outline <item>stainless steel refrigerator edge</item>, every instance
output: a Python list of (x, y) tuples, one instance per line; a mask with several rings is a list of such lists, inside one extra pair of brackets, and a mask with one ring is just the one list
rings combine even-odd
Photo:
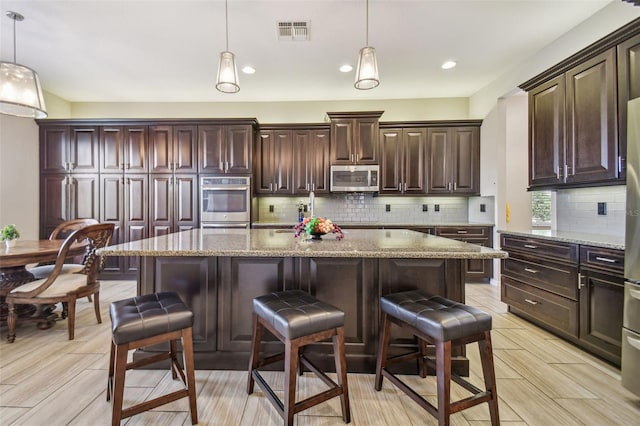
[(640, 97), (628, 102), (627, 162), (626, 190), (627, 194), (626, 208), (625, 259), (625, 287), (623, 321), (621, 373), (623, 386), (640, 396)]

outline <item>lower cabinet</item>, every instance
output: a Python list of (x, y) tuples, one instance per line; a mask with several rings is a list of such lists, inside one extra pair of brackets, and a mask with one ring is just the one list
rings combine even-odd
[(501, 248), (509, 253), (509, 257), (502, 260), (501, 300), (509, 305), (509, 311), (519, 315), (605, 359), (616, 365), (620, 366), (624, 281), (623, 277), (624, 251), (503, 234), (501, 238)]
[[(477, 226), (473, 227), (436, 227), (436, 235), (457, 240), (479, 245), (486, 247), (493, 247), (493, 228)], [(467, 259), (465, 262), (465, 270), (466, 282), (489, 281), (493, 276), (493, 259)]]

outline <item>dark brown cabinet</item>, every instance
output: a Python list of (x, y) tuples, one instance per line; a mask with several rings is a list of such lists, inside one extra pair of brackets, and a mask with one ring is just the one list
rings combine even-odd
[(253, 126), (248, 124), (240, 124), (236, 125), (198, 125), (199, 166), (198, 170), (202, 173), (225, 174), (251, 174), (252, 167)]
[(379, 119), (382, 114), (381, 110), (376, 112), (340, 113), (327, 113), (331, 120), (331, 164), (378, 164)]
[(427, 128), (380, 128), (380, 149), (381, 153), (380, 170), (381, 177), (380, 192), (387, 194), (425, 194), (425, 160)]
[(198, 226), (198, 179), (196, 174), (150, 174), (149, 179), (149, 195), (150, 199), (149, 208), (149, 235), (153, 237), (191, 229)]
[(626, 157), (627, 135), (627, 105), (628, 101), (640, 97), (640, 34), (639, 34), (621, 43), (617, 47), (618, 102), (618, 123), (619, 145), (619, 151), (621, 159), (620, 170), (620, 178), (626, 177)]
[(98, 128), (94, 126), (49, 126), (40, 128), (40, 169), (42, 173), (98, 173), (99, 169), (98, 164), (99, 153), (98, 136)]
[(144, 173), (148, 172), (148, 160), (147, 156), (148, 148), (148, 126), (144, 125), (138, 126), (104, 126), (100, 128), (100, 173), (124, 173), (125, 171), (131, 173)]
[(427, 141), (428, 175), (427, 182), (429, 194), (452, 194), (475, 195), (480, 193), (480, 150), (479, 127), (455, 127), (451, 128), (443, 127), (428, 128), (427, 135)]
[(150, 157), (149, 161), (151, 173), (197, 173), (197, 126), (181, 126), (160, 125), (149, 127), (149, 149)]
[[(493, 247), (493, 228), (476, 226), (474, 227), (455, 227), (449, 226), (447, 227), (435, 227), (436, 235), (486, 247)], [(493, 275), (493, 259), (466, 259), (464, 263), (465, 265), (465, 282), (489, 281)]]
[(509, 305), (509, 310), (557, 334), (616, 365), (620, 365), (622, 331), (622, 317), (624, 293), (624, 251), (507, 234), (501, 236), (502, 249), (509, 252), (509, 257), (502, 260), (501, 292), (503, 301)]
[(327, 129), (297, 129), (293, 131), (293, 190), (294, 194), (306, 195), (312, 190), (317, 194), (328, 193), (330, 183), (329, 179), (330, 165), (330, 131)]
[(257, 193), (274, 194), (292, 194), (293, 154), (293, 136), (291, 130), (260, 130), (257, 152), (257, 173), (255, 187)]

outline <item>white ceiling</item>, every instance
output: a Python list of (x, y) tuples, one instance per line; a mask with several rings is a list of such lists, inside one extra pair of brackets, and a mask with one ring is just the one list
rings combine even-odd
[[(25, 20), (17, 24), (17, 61), (38, 71), (44, 89), (71, 102), (195, 102), (305, 100), (351, 100), (450, 97), (468, 97), (499, 77), (507, 68), (530, 56), (608, 4), (613, 0), (452, 0), (434, 1), (369, 0), (369, 43), (377, 49), (381, 85), (365, 92), (353, 88), (355, 70), (346, 74), (338, 71), (339, 65), (350, 64), (355, 68), (358, 50), (365, 45), (365, 0), (299, 0), (281, 1), (259, 0), (228, 0), (229, 50), (235, 53), (239, 69), (246, 65), (254, 66), (258, 72), (252, 75), (240, 74), (240, 92), (234, 95), (217, 92), (215, 84), (219, 52), (225, 49), (224, 0), (179, 1), (114, 1), (0, 0), (0, 56), (3, 61), (13, 61), (12, 21), (4, 15), (8, 9), (24, 14)], [(311, 41), (277, 41), (276, 22), (281, 20), (307, 20), (311, 22)], [(458, 61), (458, 67), (446, 71), (439, 66), (448, 59)]]

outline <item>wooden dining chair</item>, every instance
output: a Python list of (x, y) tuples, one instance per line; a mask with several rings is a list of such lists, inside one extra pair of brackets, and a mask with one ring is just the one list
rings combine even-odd
[[(100, 223), (94, 219), (88, 218), (86, 219), (78, 219), (66, 221), (57, 226), (51, 233), (48, 240), (64, 240), (73, 232), (88, 226)], [(34, 275), (35, 279), (41, 279), (46, 278), (50, 275), (54, 268), (55, 264), (52, 262), (48, 264), (42, 263), (28, 269), (28, 271)], [(84, 260), (82, 255), (72, 258), (72, 263), (65, 263), (60, 273), (64, 274), (82, 272)]]
[[(96, 251), (108, 245), (112, 237), (114, 229), (114, 224), (103, 223), (92, 225), (76, 230), (68, 236), (59, 250), (57, 259), (52, 272), (48, 277), (33, 281), (14, 288), (6, 297), (9, 312), (7, 321), (8, 325), (8, 334), (7, 339), (9, 343), (14, 342), (17, 317), (15, 305), (20, 304), (46, 305), (63, 303), (62, 319), (68, 318), (68, 328), (69, 340), (74, 340), (75, 314), (75, 305), (78, 298), (93, 295), (94, 308), (98, 324), (101, 323), (99, 300), (100, 283), (97, 276), (104, 265), (103, 259)], [(77, 273), (61, 273), (65, 260), (69, 255), (69, 250), (73, 244), (86, 244), (85, 259), (82, 270)]]

